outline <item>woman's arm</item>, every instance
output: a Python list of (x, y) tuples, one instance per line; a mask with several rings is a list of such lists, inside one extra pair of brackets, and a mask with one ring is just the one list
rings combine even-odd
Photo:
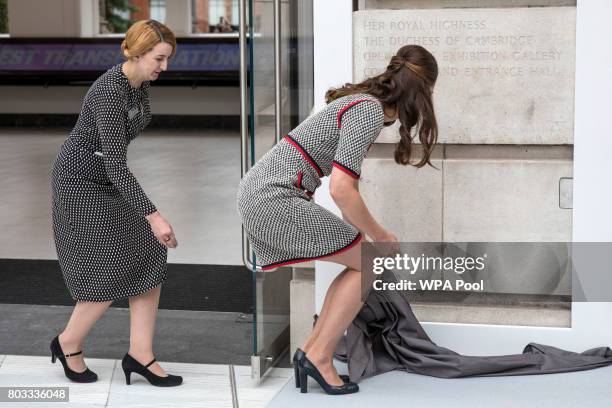
[[(352, 225), (363, 233), (365, 232), (361, 230), (355, 225), (355, 223), (351, 220), (350, 220), (349, 216), (343, 212), (341, 209), (342, 218), (350, 224)], [(359, 191), (359, 184), (357, 183), (353, 183), (356, 190)]]
[(154, 213), (156, 208), (144, 192), (140, 185), (127, 166), (127, 142), (125, 121), (127, 116), (125, 96), (117, 90), (107, 89), (98, 91), (94, 96), (92, 109), (94, 113), (96, 126), (100, 137), (104, 165), (109, 179), (129, 204), (144, 216)]
[(106, 89), (104, 93), (100, 91), (95, 95), (93, 110), (102, 148), (104, 165), (109, 179), (128, 203), (139, 213), (147, 219), (154, 235), (160, 243), (173, 249), (178, 245), (172, 227), (158, 211), (145, 193), (127, 165), (127, 140), (125, 123), (127, 114), (125, 96), (118, 90)]
[(338, 111), (339, 139), (332, 165), (332, 170), (330, 178), (330, 192), (333, 199), (341, 211), (344, 218), (357, 229), (374, 240), (380, 242), (397, 241), (394, 235), (382, 227), (372, 216), (366, 206), (359, 192), (358, 183), (360, 176), (362, 162), (369, 148), (379, 134), (384, 122), (384, 113), (380, 103), (370, 98), (363, 98), (350, 103)]
[[(358, 226), (350, 219), (348, 215), (341, 211), (342, 215), (342, 216), (345, 221), (352, 225), (363, 233), (365, 232), (361, 230), (360, 230)], [(355, 189), (359, 192), (359, 183), (355, 182), (353, 183), (352, 183)]]
[(376, 221), (367, 208), (358, 190), (358, 181), (341, 170), (334, 166), (330, 178), (330, 193), (334, 201), (348, 222), (364, 233), (376, 242), (398, 242), (394, 234), (384, 228)]

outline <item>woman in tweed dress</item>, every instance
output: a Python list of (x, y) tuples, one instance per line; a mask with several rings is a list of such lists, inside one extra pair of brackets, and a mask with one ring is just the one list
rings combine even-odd
[(59, 262), (70, 294), (77, 302), (66, 328), (51, 343), (52, 362), (59, 358), (69, 379), (78, 382), (94, 382), (98, 376), (85, 366), (81, 349), (89, 330), (115, 299), (129, 298), (131, 316), (130, 348), (123, 361), (127, 382), (132, 371), (139, 372), (155, 385), (180, 385), (180, 376), (167, 376), (153, 358), (152, 342), (161, 284), (166, 278), (167, 248), (176, 248), (177, 242), (171, 226), (159, 213), (128, 168), (126, 161), (128, 144), (147, 126), (151, 119), (148, 96), (149, 84), (164, 70), (176, 49), (175, 36), (167, 27), (154, 20), (136, 22), (127, 32), (121, 47), (127, 62), (115, 65), (95, 81), (87, 93), (77, 123), (55, 159), (52, 175), (52, 207), (53, 229)]
[[(369, 212), (359, 193), (358, 184), (363, 159), (382, 128), (399, 119), (401, 137), (394, 154), (396, 163), (421, 167), (428, 163), (437, 139), (437, 127), (432, 100), (432, 93), (438, 71), (435, 58), (423, 47), (411, 45), (401, 48), (391, 60), (385, 72), (357, 84), (347, 84), (326, 94), (327, 106), (300, 124), (254, 165), (241, 181), (237, 203), (239, 213), (258, 262), (264, 270), (315, 259), (343, 264), (347, 268), (335, 279), (328, 290), (320, 315), (310, 336), (294, 357), (294, 363), (300, 368), (296, 372), (296, 385), (306, 392), (306, 379), (309, 374), (331, 395), (358, 392), (358, 386), (339, 377), (332, 362), (336, 344), (361, 307), (361, 241), (365, 235), (376, 242), (397, 242), (396, 236), (378, 223)], [(329, 192), (343, 214), (343, 220), (312, 201), (312, 195), (324, 176), (330, 176)], [(411, 163), (412, 130), (418, 135), (423, 151), (421, 160)]]

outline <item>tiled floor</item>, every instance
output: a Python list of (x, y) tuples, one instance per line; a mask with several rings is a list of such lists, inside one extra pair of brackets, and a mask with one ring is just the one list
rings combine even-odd
[(0, 387), (13, 386), (69, 386), (70, 403), (0, 403), (0, 407), (4, 406), (33, 407), (86, 407), (90, 408), (105, 407), (171, 407), (175, 408), (204, 407), (218, 408), (238, 406), (252, 408), (265, 407), (292, 377), (293, 369), (285, 368), (272, 369), (264, 379), (257, 381), (250, 378), (250, 366), (234, 366), (235, 392), (238, 401), (234, 404), (233, 397), (230, 365), (194, 364), (161, 362), (168, 372), (183, 375), (184, 382), (183, 386), (172, 388), (159, 388), (151, 386), (140, 375), (132, 375), (132, 382), (129, 386), (125, 384), (125, 379), (119, 360), (90, 358), (86, 360), (89, 368), (98, 374), (99, 380), (91, 384), (79, 384), (68, 381), (64, 376), (59, 361), (52, 365), (48, 356), (32, 356), (8, 355), (0, 357)]

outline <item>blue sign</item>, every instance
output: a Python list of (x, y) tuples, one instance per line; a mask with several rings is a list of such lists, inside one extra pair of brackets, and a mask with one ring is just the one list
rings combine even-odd
[[(118, 44), (68, 44), (54, 43), (8, 44), (0, 44), (0, 71), (103, 71), (125, 60)], [(169, 62), (168, 71), (193, 71), (197, 72), (216, 71), (239, 71), (239, 50), (238, 43), (225, 43), (183, 44), (178, 43), (176, 55)]]

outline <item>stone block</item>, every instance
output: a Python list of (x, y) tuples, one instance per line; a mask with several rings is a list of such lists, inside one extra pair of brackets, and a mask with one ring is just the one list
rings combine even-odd
[[(354, 80), (358, 81), (383, 72), (390, 58), (401, 47), (408, 44), (418, 44), (424, 46), (437, 58), (440, 74), (433, 94), (440, 132), (439, 142), (444, 143), (471, 144), (573, 144), (574, 81), (575, 65), (575, 7), (532, 7), (528, 8), (498, 8), (388, 10), (365, 10), (354, 12)], [(386, 134), (380, 141), (392, 141)]]
[(508, 248), (499, 248), (485, 242), (571, 242), (572, 220), (572, 210), (560, 208), (559, 180), (572, 175), (572, 160), (452, 159), (447, 158), (444, 163), (443, 175), (444, 181), (444, 200), (443, 233), (445, 242), (472, 242), (470, 251), (490, 253), (487, 269), (473, 277), (474, 281), (485, 280), (485, 286), (496, 292), (530, 294), (570, 294), (571, 282), (566, 255), (560, 249), (544, 250), (538, 246), (521, 250), (519, 254), (510, 253)]
[(296, 268), (294, 271), (294, 276), (290, 283), (290, 354), (290, 359), (297, 347), (300, 347), (309, 335), (312, 329), (313, 317), (315, 313), (315, 292), (314, 269), (307, 272), (303, 269)]
[(444, 162), (444, 240), (450, 242), (501, 241), (571, 242), (571, 231), (572, 211), (559, 207), (559, 179), (572, 176), (572, 162), (568, 160), (491, 160), (481, 159), (477, 160), (451, 159), (447, 158)]
[[(360, 191), (368, 208), (376, 219), (386, 228), (394, 232), (401, 242), (417, 242), (440, 241), (442, 237), (442, 171), (428, 166), (418, 169), (412, 166), (404, 166), (396, 164), (393, 158), (391, 146), (379, 145), (374, 145), (362, 167), (362, 179), (360, 185)], [(437, 155), (432, 160), (432, 164), (438, 168), (442, 168), (441, 156)]]

